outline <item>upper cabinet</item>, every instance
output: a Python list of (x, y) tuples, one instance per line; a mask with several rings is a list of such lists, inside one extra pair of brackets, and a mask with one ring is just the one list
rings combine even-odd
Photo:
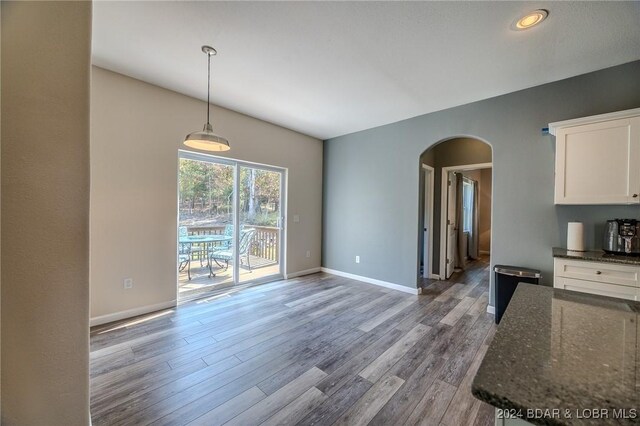
[(640, 108), (631, 110), (553, 123), (549, 124), (550, 133), (556, 136), (555, 191), (555, 204), (640, 204)]

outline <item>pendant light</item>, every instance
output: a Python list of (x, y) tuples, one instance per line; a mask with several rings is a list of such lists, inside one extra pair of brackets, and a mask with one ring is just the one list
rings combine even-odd
[(213, 47), (204, 45), (201, 50), (207, 55), (208, 63), (207, 97), (207, 121), (202, 131), (199, 131), (188, 134), (184, 141), (184, 145), (200, 150), (209, 151), (226, 151), (230, 149), (228, 140), (213, 133), (213, 129), (210, 123), (210, 68), (211, 56), (217, 55), (217, 52)]

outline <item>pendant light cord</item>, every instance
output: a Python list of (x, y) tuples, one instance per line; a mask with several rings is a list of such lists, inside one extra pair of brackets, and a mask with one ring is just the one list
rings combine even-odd
[(208, 68), (207, 87), (208, 85), (207, 92), (207, 124), (210, 124), (210, 65), (211, 55), (207, 53), (208, 63)]

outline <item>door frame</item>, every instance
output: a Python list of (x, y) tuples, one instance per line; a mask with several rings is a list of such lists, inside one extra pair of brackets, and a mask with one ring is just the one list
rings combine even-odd
[[(280, 200), (279, 235), (280, 240), (279, 257), (280, 273), (246, 281), (241, 283), (239, 274), (240, 264), (239, 256), (234, 256), (234, 277), (238, 277), (236, 281), (234, 278), (234, 283), (239, 284), (268, 282), (276, 280), (283, 279), (286, 275), (285, 271), (286, 251), (286, 241), (287, 231), (286, 220), (288, 177), (288, 169), (280, 167), (267, 165), (239, 160), (232, 160), (237, 164), (235, 180), (234, 185), (239, 189), (241, 167), (263, 170), (280, 173)], [(240, 224), (239, 191), (234, 191), (238, 199), (234, 207), (237, 207), (235, 212), (234, 223)], [(240, 226), (234, 226), (234, 239), (239, 242), (240, 240)]]
[[(284, 279), (286, 268), (286, 251), (287, 225), (288, 177), (288, 169), (286, 168), (268, 165), (225, 157), (180, 149), (178, 151), (178, 167), (180, 159), (186, 159), (190, 160), (216, 163), (228, 165), (234, 167), (234, 189), (233, 204), (234, 212), (233, 216), (234, 234), (234, 252), (233, 281), (230, 285), (266, 282)], [(279, 236), (280, 240), (279, 255), (280, 272), (279, 273), (240, 283), (239, 270), (239, 257), (235, 250), (240, 237), (239, 232), (240, 211), (239, 206), (240, 197), (238, 191), (241, 167), (255, 168), (280, 173), (281, 177), (280, 188), (280, 225)], [(177, 211), (176, 219), (179, 227), (179, 211)], [(179, 186), (178, 184), (177, 198), (179, 199)], [(178, 281), (176, 278), (176, 290), (178, 287)], [(179, 178), (178, 173), (176, 178)]]
[[(433, 220), (434, 212), (435, 168), (422, 163), (423, 184), (425, 193), (424, 195), (423, 218), (423, 278), (440, 278), (433, 274)], [(424, 237), (424, 228), (428, 228), (426, 240)]]
[(447, 177), (449, 172), (458, 172), (483, 169), (493, 169), (493, 162), (488, 163), (481, 163), (465, 165), (442, 167), (440, 213), (441, 217), (440, 232), (440, 258), (439, 277), (442, 281), (446, 279), (447, 231), (448, 204), (447, 201), (448, 192)]

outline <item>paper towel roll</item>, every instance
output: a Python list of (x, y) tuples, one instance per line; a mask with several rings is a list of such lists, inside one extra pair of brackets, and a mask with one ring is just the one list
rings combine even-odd
[(584, 227), (583, 223), (579, 222), (569, 222), (567, 232), (567, 250), (578, 251), (584, 251)]

